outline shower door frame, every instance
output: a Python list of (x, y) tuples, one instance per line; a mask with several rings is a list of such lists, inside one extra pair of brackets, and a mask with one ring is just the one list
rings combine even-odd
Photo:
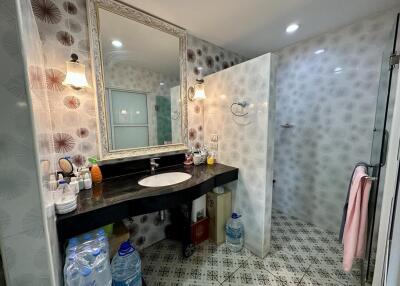
[[(397, 179), (400, 155), (400, 74), (399, 65), (395, 65), (392, 69), (391, 79), (395, 77), (397, 72), (397, 81), (392, 81), (397, 85), (389, 90), (395, 98), (393, 116), (387, 149), (386, 160), (386, 174), (384, 180), (383, 196), (382, 200), (381, 215), (379, 223), (379, 229), (377, 249), (376, 260), (374, 268), (373, 286), (380, 286), (385, 284), (386, 271), (388, 267), (388, 262), (387, 258), (390, 247), (390, 237), (392, 218), (394, 210), (394, 206), (397, 186)], [(394, 48), (397, 48), (397, 53), (399, 52), (400, 44), (399, 30), (398, 29), (400, 14), (398, 14), (396, 19), (397, 21), (397, 28), (394, 41)], [(381, 161), (383, 154), (383, 150), (381, 150)], [(397, 54), (395, 50), (393, 54)]]

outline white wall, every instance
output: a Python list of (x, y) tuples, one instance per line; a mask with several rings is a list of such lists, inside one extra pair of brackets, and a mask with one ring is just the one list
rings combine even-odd
[[(245, 246), (258, 256), (263, 257), (269, 252), (271, 221), (273, 142), (274, 111), (275, 112), (273, 85), (275, 57), (271, 54), (267, 54), (219, 72), (210, 75), (205, 78), (205, 90), (207, 98), (204, 102), (205, 117), (204, 121), (205, 145), (210, 146), (211, 136), (214, 134), (218, 135), (218, 162), (239, 168), (239, 178), (237, 182), (229, 186), (234, 189), (234, 210), (242, 214), (242, 218), (245, 228)], [(239, 100), (246, 100), (249, 104), (247, 110), (249, 114), (243, 117), (234, 117), (231, 112), (231, 104)]]

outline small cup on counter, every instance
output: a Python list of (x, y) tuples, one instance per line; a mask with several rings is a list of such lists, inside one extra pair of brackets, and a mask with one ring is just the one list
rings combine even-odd
[(203, 161), (202, 155), (200, 153), (196, 153), (193, 155), (193, 159), (194, 165), (200, 165)]

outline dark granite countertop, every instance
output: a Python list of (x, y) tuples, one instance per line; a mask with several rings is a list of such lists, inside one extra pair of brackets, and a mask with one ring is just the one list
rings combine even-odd
[(237, 179), (239, 169), (221, 164), (192, 166), (194, 165), (186, 166), (182, 164), (163, 168), (157, 170), (156, 174), (175, 171), (191, 174), (193, 176), (188, 180), (174, 185), (159, 187), (145, 187), (138, 184), (139, 180), (145, 177), (150, 176), (150, 172), (144, 172), (110, 178), (105, 180), (101, 183), (93, 186), (92, 190), (84, 190), (79, 193), (78, 198), (78, 205), (76, 211), (63, 215), (57, 215), (58, 221), (69, 220), (73, 218), (77, 218), (81, 216), (100, 209), (118, 205), (122, 203), (146, 199), (150, 199), (153, 197), (161, 197), (165, 195), (170, 195), (178, 192), (180, 196), (183, 190), (189, 192), (199, 186), (212, 180), (212, 184), (206, 185), (214, 187), (232, 181), (232, 178)]

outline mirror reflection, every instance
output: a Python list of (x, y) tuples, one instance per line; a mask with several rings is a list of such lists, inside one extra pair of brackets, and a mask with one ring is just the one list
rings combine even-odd
[(117, 150), (169, 144), (182, 143), (181, 132), (181, 103), (180, 80), (179, 47), (179, 38), (100, 8), (99, 13), (99, 25), (105, 86), (108, 140), (110, 150)]

